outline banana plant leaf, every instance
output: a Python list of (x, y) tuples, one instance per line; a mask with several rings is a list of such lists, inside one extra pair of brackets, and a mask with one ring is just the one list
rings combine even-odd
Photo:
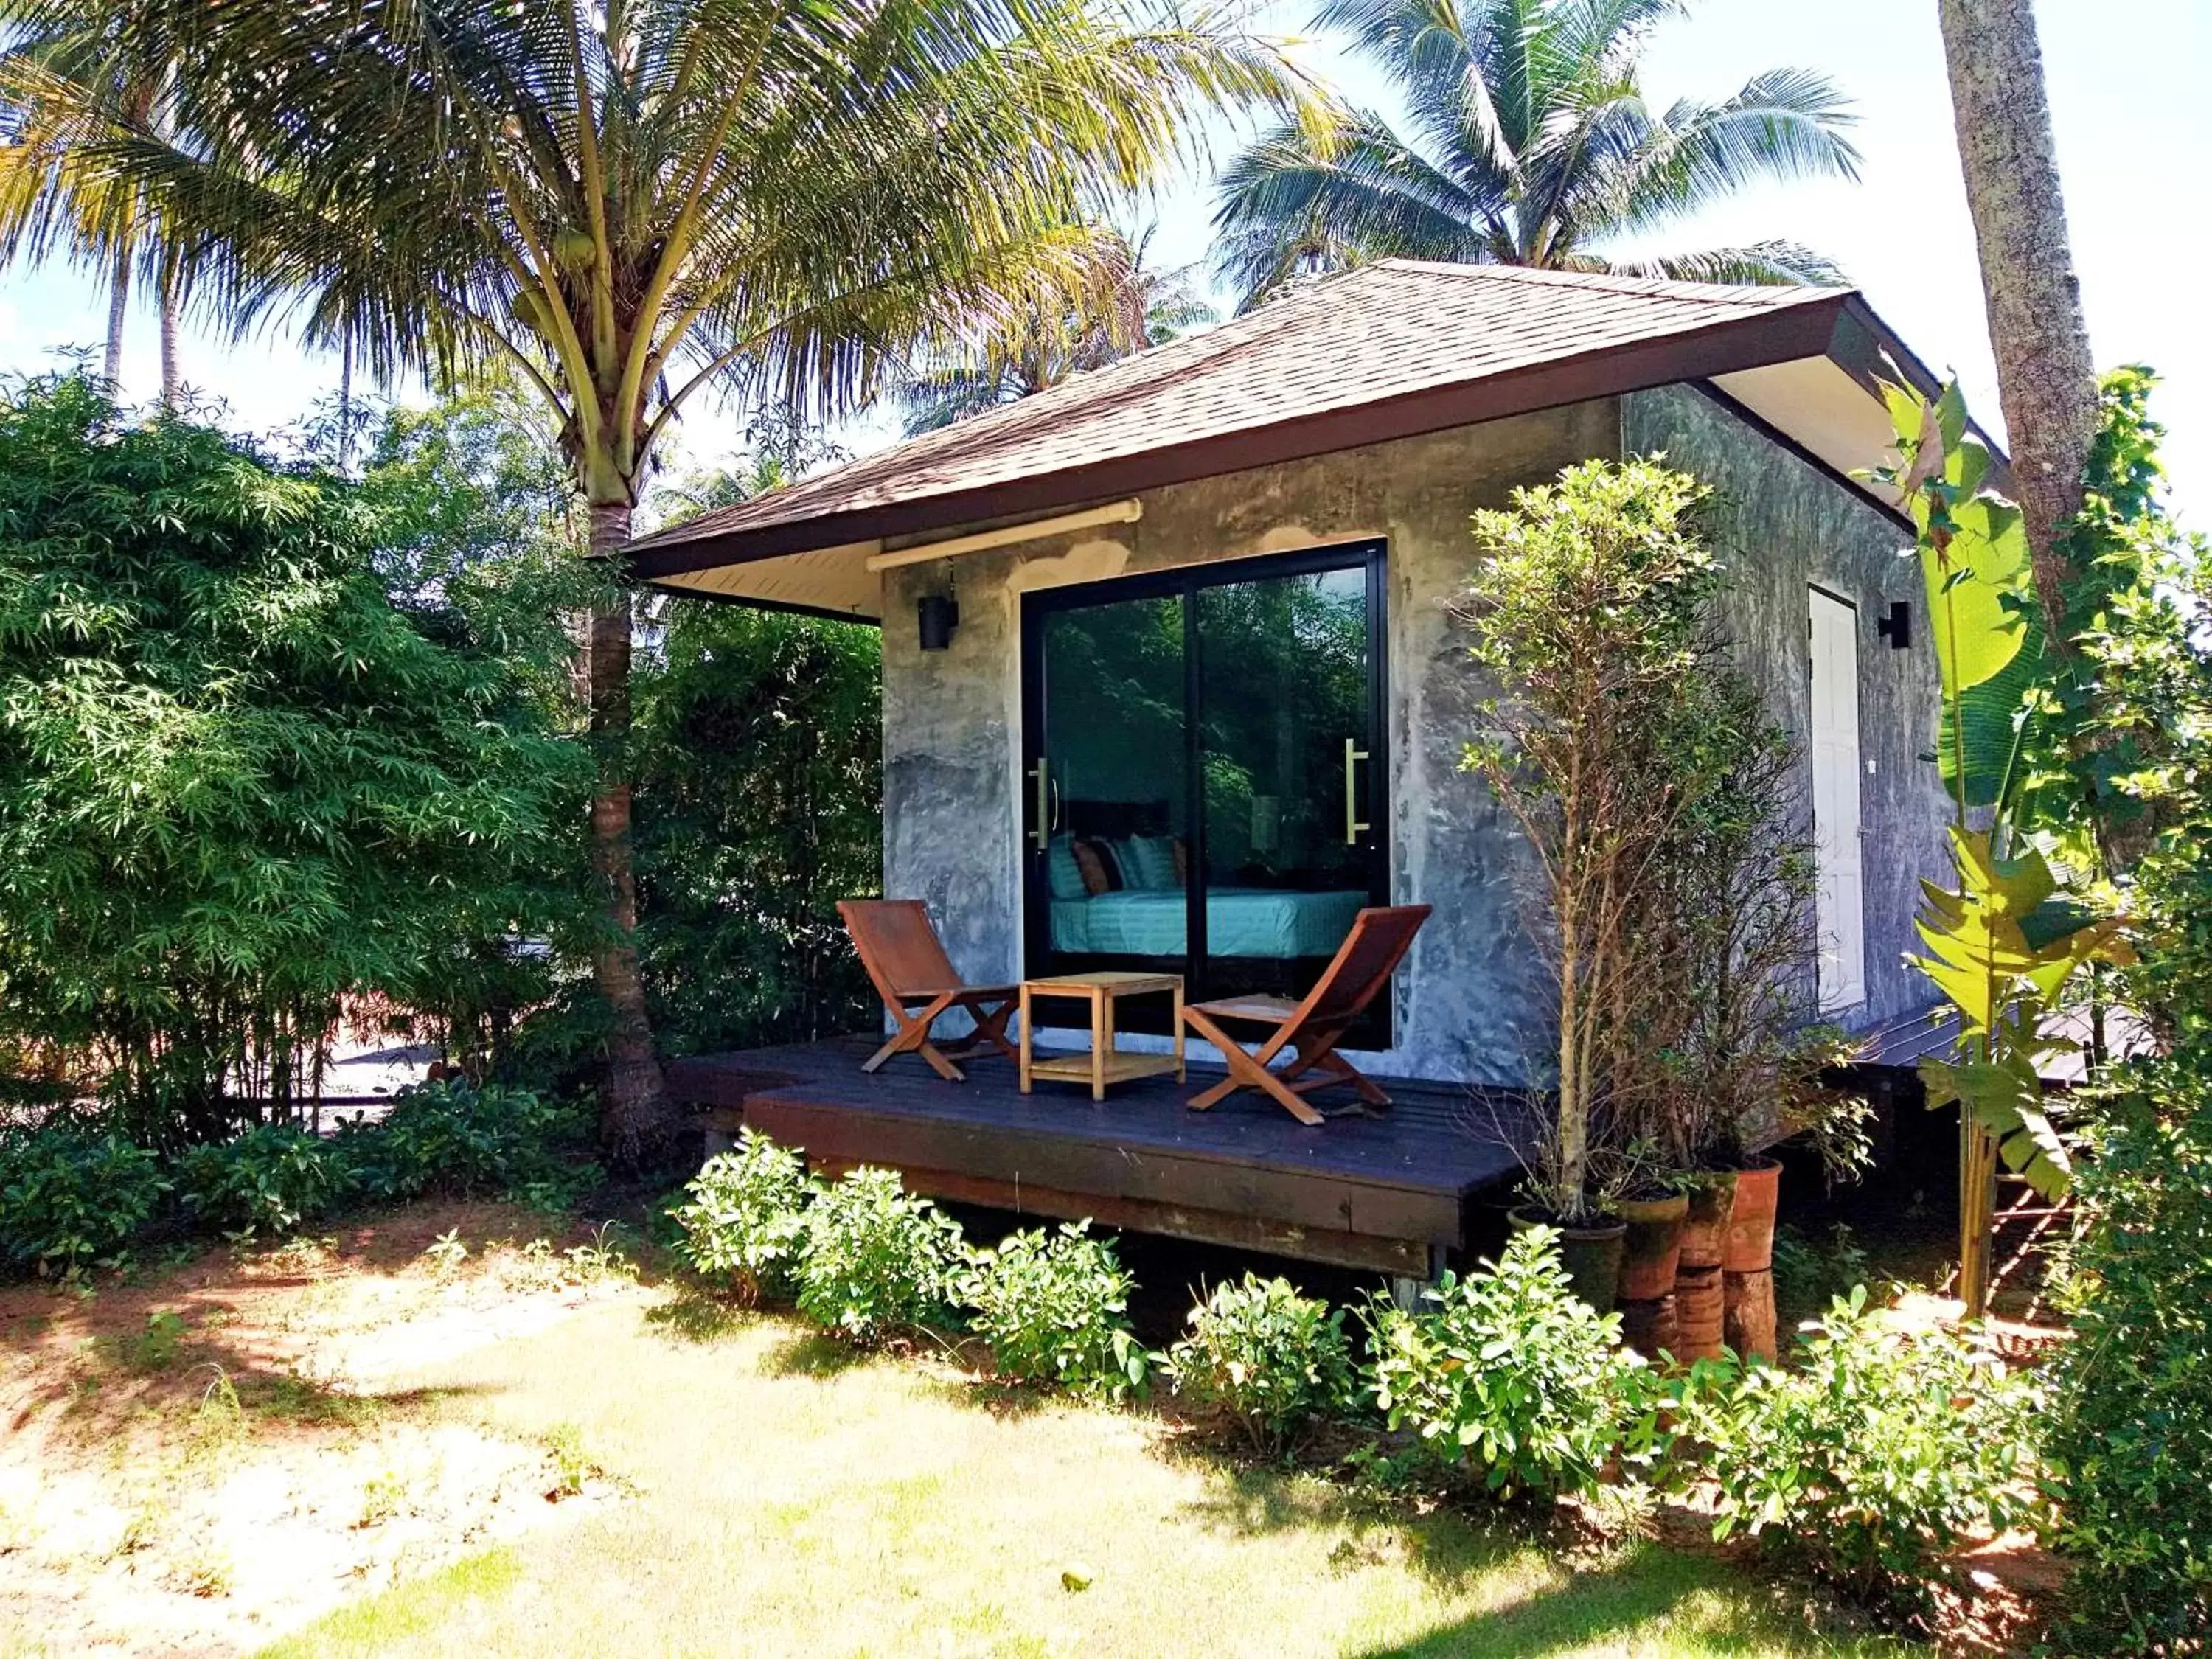
[(2006, 1165), (2022, 1175), (2039, 1194), (2054, 1202), (2069, 1189), (2072, 1176), (2070, 1156), (2045, 1110), (2042, 1086), (2032, 1055), (2025, 1049), (2014, 1049), (1990, 1061), (1951, 1062), (1926, 1056), (1917, 1066), (1932, 1107), (1956, 1101), (1996, 1142)]

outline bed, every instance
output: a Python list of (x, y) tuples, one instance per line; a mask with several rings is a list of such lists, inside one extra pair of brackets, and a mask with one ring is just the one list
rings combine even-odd
[[(1338, 949), (1369, 896), (1364, 890), (1304, 891), (1215, 887), (1206, 894), (1207, 954), (1212, 957), (1275, 958), (1329, 957)], [(1187, 900), (1182, 890), (1119, 890), (1077, 897), (1054, 896), (1050, 905), (1052, 946), (1058, 952), (1151, 957), (1182, 956), (1187, 952)]]

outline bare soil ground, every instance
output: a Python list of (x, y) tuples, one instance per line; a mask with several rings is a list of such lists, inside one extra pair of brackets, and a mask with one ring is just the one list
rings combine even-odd
[[(609, 1501), (616, 1492), (558, 1444), (495, 1434), (447, 1405), (454, 1390), (405, 1387), (403, 1379), (480, 1346), (548, 1328), (589, 1304), (640, 1294), (585, 1237), (553, 1237), (544, 1218), (494, 1205), (425, 1206), (261, 1253), (219, 1251), (83, 1296), (30, 1285), (0, 1289), (0, 1651), (225, 1654), (255, 1646), (353, 1596)], [(469, 1244), (468, 1255), (432, 1249), (442, 1235)]]

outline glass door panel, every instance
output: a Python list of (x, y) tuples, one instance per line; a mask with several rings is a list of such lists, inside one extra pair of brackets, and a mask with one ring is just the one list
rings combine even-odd
[(1334, 955), (1361, 907), (1382, 901), (1376, 831), (1378, 764), (1373, 622), (1369, 568), (1364, 564), (1203, 587), (1194, 595), (1204, 823), (1200, 873), (1206, 994), (1303, 995)]
[(1036, 638), (1042, 748), (1032, 757), (1028, 777), (1032, 895), (1043, 887), (1042, 917), (1031, 908), (1031, 962), (1042, 945), (1046, 973), (1110, 967), (1184, 972), (1188, 954), (1187, 878), (1188, 815), (1185, 598), (1170, 594), (1057, 611), (1045, 617)]

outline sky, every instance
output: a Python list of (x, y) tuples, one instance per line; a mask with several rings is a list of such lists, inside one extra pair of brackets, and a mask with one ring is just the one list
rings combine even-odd
[[(1861, 179), (1793, 183), (1752, 189), (1653, 241), (1689, 247), (1785, 236), (1834, 259), (1874, 307), (1931, 367), (1957, 373), (1976, 416), (1994, 433), (2002, 430), (1971, 225), (1958, 170), (1935, 0), (1694, 0), (1688, 16), (1662, 27), (1644, 62), (1645, 92), (1656, 100), (1725, 95), (1756, 71), (1789, 64), (1826, 72), (1854, 102)], [(2212, 528), (2212, 107), (2203, 89), (2203, 66), (2212, 60), (2212, 0), (2040, 0), (2037, 8), (2073, 246), (2094, 351), (2100, 366), (2146, 362), (2166, 377), (2152, 408), (2170, 430), (2166, 458), (2184, 521)], [(191, 329), (181, 349), (185, 381), (228, 404), (230, 422), (256, 431), (288, 426), (337, 382), (335, 360), (302, 352), (279, 332), (240, 343)], [(0, 275), (0, 371), (34, 371), (53, 365), (56, 349), (100, 344), (107, 308), (103, 288), (85, 274), (55, 267)], [(1209, 239), (1210, 170), (1200, 161), (1144, 210), (1155, 227), (1151, 257), (1168, 266), (1203, 260)], [(1388, 89), (1328, 37), (1306, 33), (1310, 0), (1279, 0), (1261, 15), (1269, 32), (1297, 36), (1297, 60), (1356, 100), (1389, 110)], [(674, 466), (716, 465), (737, 447), (739, 422), (732, 411), (701, 405), (685, 417)], [(126, 395), (150, 396), (158, 384), (155, 318), (142, 307), (133, 315), (124, 374)], [(890, 441), (896, 423), (880, 416), (855, 422), (841, 437), (855, 452)], [(1207, 135), (1218, 161), (1238, 138), (1226, 126)]]

